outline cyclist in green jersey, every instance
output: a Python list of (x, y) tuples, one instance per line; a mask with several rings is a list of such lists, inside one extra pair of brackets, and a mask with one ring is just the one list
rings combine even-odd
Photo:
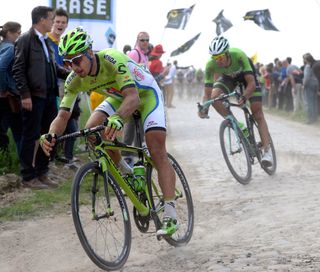
[[(159, 181), (165, 200), (163, 228), (157, 231), (157, 235), (172, 235), (178, 227), (177, 223), (175, 204), (175, 175), (172, 167), (168, 159), (165, 145), (166, 139), (166, 131), (165, 116), (162, 93), (151, 74), (145, 68), (140, 66), (127, 56), (121, 52), (111, 48), (94, 53), (92, 49), (92, 41), (90, 37), (80, 26), (70, 31), (60, 39), (59, 48), (59, 54), (63, 56), (64, 64), (73, 70), (66, 80), (64, 96), (61, 103), (58, 115), (51, 124), (48, 134), (42, 135), (40, 141), (43, 150), (49, 156), (55, 143), (55, 137), (62, 134), (70, 117), (77, 94), (83, 91), (94, 91), (106, 95), (107, 99), (98, 106), (87, 121), (86, 128), (102, 125), (107, 118), (108, 123), (103, 135), (109, 140), (114, 140), (123, 128), (124, 123), (136, 109), (140, 111), (145, 134), (146, 143), (159, 174)], [(110, 154), (116, 163), (120, 162), (121, 157), (119, 152)], [(53, 137), (51, 143), (46, 140), (49, 133)]]
[[(210, 60), (207, 62), (205, 72), (205, 87), (203, 100), (205, 101), (216, 98), (223, 93), (229, 93), (239, 86), (243, 86), (244, 89), (240, 100), (238, 101), (240, 105), (244, 103), (248, 100), (250, 101), (250, 107), (254, 117), (258, 124), (259, 132), (261, 137), (263, 150), (262, 163), (270, 167), (272, 163), (272, 157), (271, 150), (269, 147), (270, 138), (269, 137), (268, 127), (262, 109), (262, 94), (256, 75), (254, 66), (251, 60), (242, 50), (235, 48), (229, 48), (229, 43), (227, 39), (222, 36), (218, 36), (212, 40), (209, 46), (209, 52), (211, 56)], [(217, 101), (212, 106), (225, 118), (228, 114), (228, 113), (222, 102)], [(208, 114), (199, 112), (199, 118), (208, 118)]]

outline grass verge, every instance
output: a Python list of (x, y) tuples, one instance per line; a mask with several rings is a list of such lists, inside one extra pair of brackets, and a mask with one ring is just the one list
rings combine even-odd
[(6, 205), (0, 207), (0, 222), (9, 221), (17, 221), (29, 219), (35, 217), (49, 215), (53, 215), (70, 211), (70, 200), (71, 184), (71, 180), (67, 180), (60, 184), (58, 188), (54, 189), (46, 190), (40, 190), (22, 189), (20, 193), (22, 197), (17, 197), (16, 200)]

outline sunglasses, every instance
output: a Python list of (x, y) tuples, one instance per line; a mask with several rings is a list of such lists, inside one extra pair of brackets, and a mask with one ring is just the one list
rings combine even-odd
[(64, 66), (71, 68), (73, 63), (74, 64), (77, 66), (80, 66), (82, 60), (83, 54), (76, 56), (70, 59), (63, 59), (63, 62)]
[(149, 39), (139, 39), (140, 42), (149, 42)]
[(222, 53), (218, 55), (213, 55), (212, 58), (217, 61), (221, 61), (225, 56), (227, 54), (224, 53)]

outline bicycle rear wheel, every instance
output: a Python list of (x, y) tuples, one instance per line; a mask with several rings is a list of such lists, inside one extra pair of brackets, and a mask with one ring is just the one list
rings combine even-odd
[[(117, 183), (115, 182), (113, 177), (109, 175), (109, 179), (107, 183), (97, 162), (89, 162), (80, 168), (77, 172), (74, 179), (72, 189), (71, 202), (73, 221), (80, 241), (85, 251), (91, 260), (99, 267), (106, 270), (115, 270), (121, 268), (125, 263), (129, 255), (131, 246), (131, 225), (128, 210), (125, 199)], [(106, 190), (106, 186), (108, 186), (107, 190), (110, 201), (110, 207), (107, 206)]]
[[(179, 226), (177, 230), (173, 235), (169, 236), (165, 236), (164, 239), (171, 245), (176, 247), (181, 246), (187, 244), (190, 240), (192, 236), (194, 224), (194, 210), (192, 198), (190, 189), (186, 178), (180, 166), (177, 162), (172, 155), (168, 154), (168, 158), (174, 170), (175, 174), (176, 183), (175, 187), (176, 197), (176, 206), (178, 225)], [(156, 169), (152, 165), (148, 164), (147, 169), (147, 183), (152, 203), (152, 214), (156, 227), (156, 229), (160, 229), (162, 226), (162, 216), (164, 208), (164, 200), (162, 192), (159, 185), (158, 178), (158, 173)]]
[(231, 173), (238, 182), (245, 185), (249, 183), (251, 178), (252, 173), (252, 169), (250, 157), (246, 141), (240, 128), (236, 134), (233, 127), (229, 120), (224, 120), (221, 124), (219, 133), (221, 149), (226, 163)]

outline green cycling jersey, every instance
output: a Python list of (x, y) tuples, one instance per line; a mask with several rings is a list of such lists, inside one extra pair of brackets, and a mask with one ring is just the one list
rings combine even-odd
[(64, 96), (60, 105), (60, 109), (71, 111), (74, 103), (79, 92), (96, 92), (108, 97), (96, 110), (104, 111), (109, 116), (119, 107), (124, 98), (121, 92), (127, 87), (136, 87), (140, 98), (140, 105), (139, 107), (144, 125), (145, 130), (152, 127), (160, 127), (165, 128), (165, 121), (163, 105), (163, 100), (161, 91), (155, 80), (149, 71), (144, 67), (139, 65), (126, 55), (115, 49), (110, 48), (100, 51), (95, 54), (97, 62), (97, 72), (95, 76), (80, 77), (72, 70), (65, 83), (65, 89)]

